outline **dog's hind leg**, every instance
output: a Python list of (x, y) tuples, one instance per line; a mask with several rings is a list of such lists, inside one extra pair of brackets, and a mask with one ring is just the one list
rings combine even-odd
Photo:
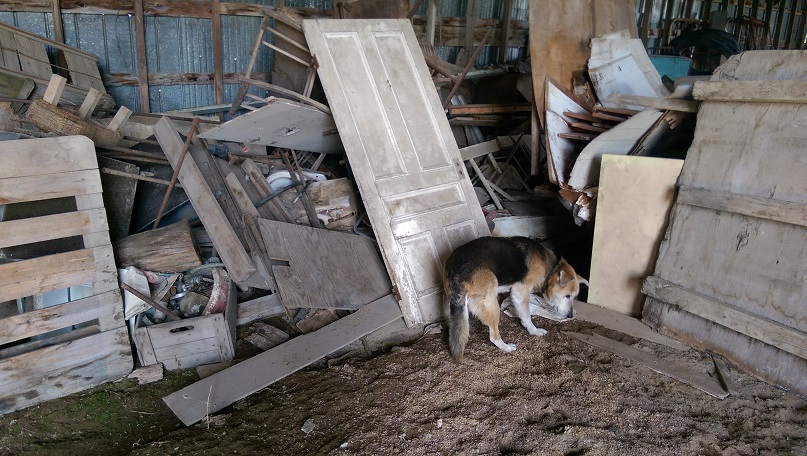
[(537, 328), (532, 321), (529, 308), (530, 292), (530, 287), (522, 283), (516, 283), (511, 288), (511, 300), (516, 313), (525, 329), (532, 335), (541, 336), (548, 334), (546, 330), (541, 328)]
[(469, 292), (469, 308), (489, 329), (489, 337), (491, 342), (504, 352), (513, 352), (516, 348), (516, 344), (506, 343), (501, 339), (499, 331), (499, 321), (500, 311), (497, 298), (495, 277), (491, 287), (489, 284), (474, 293)]

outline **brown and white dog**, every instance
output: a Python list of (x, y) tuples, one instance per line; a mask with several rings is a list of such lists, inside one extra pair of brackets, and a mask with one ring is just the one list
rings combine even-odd
[(566, 261), (536, 241), (525, 237), (483, 237), (474, 240), (454, 250), (445, 263), (445, 286), (449, 301), (449, 333), (450, 351), (455, 360), (461, 361), (469, 336), (469, 312), (478, 317), (489, 329), (489, 340), (503, 351), (510, 352), (516, 349), (515, 344), (504, 343), (498, 329), (500, 312), (498, 294), (509, 290), (514, 308), (522, 324), (530, 334), (539, 336), (546, 334), (546, 330), (536, 327), (532, 322), (529, 309), (529, 296), (534, 289), (552, 306), (555, 313), (562, 317), (572, 317), (572, 303), (579, 293), (581, 284), (589, 285)]

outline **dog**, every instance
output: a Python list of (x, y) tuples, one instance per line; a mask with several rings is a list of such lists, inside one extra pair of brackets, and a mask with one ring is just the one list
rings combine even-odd
[(572, 317), (572, 303), (579, 293), (581, 284), (588, 285), (587, 280), (577, 274), (571, 265), (535, 240), (525, 237), (481, 237), (455, 249), (446, 261), (444, 269), (444, 284), (449, 303), (449, 342), (451, 355), (458, 363), (462, 360), (465, 347), (469, 338), (469, 311), (489, 327), (489, 340), (503, 352), (513, 352), (516, 348), (515, 344), (505, 343), (501, 338), (498, 327), (500, 314), (498, 294), (509, 291), (514, 308), (522, 324), (531, 335), (543, 336), (548, 332), (534, 325), (530, 316), (529, 305), (530, 294), (535, 290), (550, 304), (558, 315), (564, 317)]

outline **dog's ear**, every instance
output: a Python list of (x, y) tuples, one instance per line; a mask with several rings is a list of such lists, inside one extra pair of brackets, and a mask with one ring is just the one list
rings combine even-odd
[(557, 282), (560, 286), (564, 286), (568, 281), (566, 279), (567, 274), (562, 267), (558, 272), (557, 275)]
[(577, 281), (579, 284), (583, 284), (587, 286), (589, 286), (589, 282), (586, 279), (579, 275), (577, 275)]

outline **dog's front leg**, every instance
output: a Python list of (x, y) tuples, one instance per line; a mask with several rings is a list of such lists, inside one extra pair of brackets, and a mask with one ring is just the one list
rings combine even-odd
[(537, 328), (532, 321), (529, 308), (530, 292), (531, 287), (519, 283), (512, 286), (511, 291), (511, 299), (514, 308), (522, 324), (531, 335), (542, 336), (548, 333), (546, 330), (541, 328)]

